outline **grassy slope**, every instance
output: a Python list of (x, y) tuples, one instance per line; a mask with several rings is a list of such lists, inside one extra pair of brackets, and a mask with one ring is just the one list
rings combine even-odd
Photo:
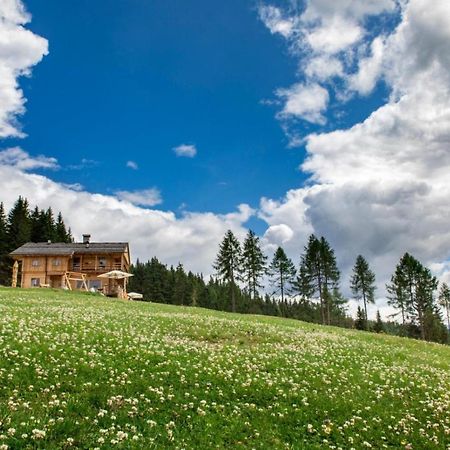
[(391, 448), (440, 449), (450, 448), (450, 348), (439, 345), (309, 324), (276, 318), (222, 313), (201, 309), (103, 299), (95, 296), (47, 290), (0, 290), (0, 444), (14, 448), (157, 448), (312, 448)]

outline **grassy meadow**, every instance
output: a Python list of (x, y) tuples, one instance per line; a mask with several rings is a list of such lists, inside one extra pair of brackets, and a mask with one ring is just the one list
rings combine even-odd
[(0, 449), (150, 449), (225, 449), (232, 448), (265, 449), (450, 449), (450, 348), (439, 345), (276, 318), (232, 314), (192, 308), (114, 300), (92, 295), (40, 289), (14, 290), (0, 288)]

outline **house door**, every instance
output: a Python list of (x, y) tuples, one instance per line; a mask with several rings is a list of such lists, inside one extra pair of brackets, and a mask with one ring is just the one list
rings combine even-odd
[(54, 275), (50, 276), (50, 287), (54, 288), (58, 288), (58, 289), (62, 288), (62, 278), (64, 278), (60, 275), (52, 276)]

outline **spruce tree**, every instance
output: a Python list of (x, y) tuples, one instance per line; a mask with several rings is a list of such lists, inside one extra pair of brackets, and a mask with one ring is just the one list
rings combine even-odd
[(228, 230), (225, 235), (219, 247), (219, 251), (214, 264), (214, 268), (217, 272), (219, 278), (228, 284), (231, 302), (231, 306), (232, 312), (236, 312), (236, 282), (239, 278), (241, 270), (240, 266), (241, 256), (241, 248), (239, 242), (231, 230)]
[(72, 239), (70, 232), (66, 229), (66, 226), (62, 216), (61, 212), (59, 212), (57, 218), (55, 226), (55, 242), (69, 243), (73, 240)]
[(375, 289), (375, 274), (370, 269), (369, 265), (363, 256), (357, 256), (350, 283), (351, 290), (357, 300), (361, 300), (363, 301), (366, 323), (368, 319), (367, 312), (367, 303), (375, 303), (374, 295)]
[(9, 280), (10, 274), (10, 266), (9, 261), (8, 250), (7, 221), (4, 209), (3, 203), (0, 203), (0, 285), (7, 285)]
[(359, 305), (357, 309), (357, 314), (355, 324), (355, 328), (359, 330), (366, 330), (367, 328), (366, 320), (364, 311), (363, 310)]
[(377, 310), (375, 323), (373, 327), (373, 331), (377, 333), (379, 333), (383, 332), (384, 328), (384, 327), (379, 310)]
[(450, 332), (450, 289), (448, 285), (444, 282), (441, 286), (438, 297), (438, 301), (439, 305), (443, 308), (446, 313), (447, 323), (447, 328)]
[(276, 292), (280, 292), (282, 305), (284, 304), (285, 294), (289, 294), (290, 286), (294, 283), (296, 271), (294, 264), (287, 256), (284, 250), (279, 246), (274, 255), (269, 268), (269, 273), (271, 277), (272, 281), (276, 288)]
[(28, 201), (20, 196), (14, 205), (8, 216), (7, 236), (8, 236), (9, 251), (12, 251), (17, 248), (30, 241), (31, 235), (31, 225), (28, 207)]
[(436, 320), (434, 298), (434, 292), (437, 288), (438, 284), (436, 277), (434, 277), (429, 269), (425, 267), (416, 259), (407, 252), (401, 259), (392, 278), (391, 283), (387, 288), (390, 295), (389, 302), (393, 306), (401, 309), (402, 313), (403, 321), (407, 313), (413, 320), (417, 322), (420, 330), (420, 337), (427, 340), (427, 332), (431, 327), (426, 324), (431, 324)]
[(267, 258), (263, 253), (260, 246), (260, 241), (253, 231), (249, 230), (243, 245), (241, 262), (242, 272), (242, 279), (250, 296), (254, 299), (258, 296), (258, 288), (262, 287), (260, 281), (266, 272), (267, 270), (266, 264)]
[(339, 286), (340, 273), (337, 267), (334, 251), (324, 237), (318, 239), (314, 234), (309, 237), (308, 243), (305, 248), (301, 260), (299, 273), (301, 278), (297, 279), (296, 287), (302, 297), (317, 295), (319, 299), (322, 321), (323, 324), (331, 324), (332, 301), (333, 297), (330, 293), (334, 292)]

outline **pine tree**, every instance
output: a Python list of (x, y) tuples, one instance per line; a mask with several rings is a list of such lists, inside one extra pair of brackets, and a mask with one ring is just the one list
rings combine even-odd
[(387, 286), (388, 291), (391, 295), (389, 299), (391, 305), (401, 310), (404, 324), (405, 314), (408, 314), (413, 320), (417, 321), (420, 331), (420, 335), (422, 339), (427, 339), (427, 323), (426, 318), (435, 317), (431, 312), (435, 310), (434, 297), (434, 292), (437, 288), (438, 284), (436, 277), (432, 276), (431, 271), (425, 267), (416, 259), (407, 252), (401, 259), (391, 280), (391, 284)]
[(7, 285), (9, 280), (10, 274), (10, 267), (8, 253), (7, 221), (4, 209), (3, 203), (0, 203), (0, 285)]
[(57, 218), (55, 226), (55, 242), (70, 243), (72, 240), (71, 233), (66, 228), (66, 226), (62, 216), (61, 212), (59, 212)]
[(276, 292), (280, 292), (282, 305), (284, 303), (285, 295), (289, 293), (290, 286), (294, 283), (296, 271), (293, 263), (287, 256), (284, 250), (279, 246), (275, 253), (269, 268), (269, 271), (272, 281), (276, 288)]
[(263, 277), (267, 270), (266, 264), (267, 258), (263, 253), (260, 246), (259, 237), (257, 237), (251, 229), (249, 231), (243, 244), (241, 263), (242, 271), (242, 279), (250, 296), (254, 299), (258, 296), (258, 288), (263, 287), (260, 283), (261, 278)]
[(374, 295), (375, 289), (375, 274), (371, 271), (367, 262), (363, 256), (359, 255), (356, 259), (355, 265), (353, 269), (353, 273), (351, 278), (350, 285), (352, 292), (357, 300), (363, 300), (364, 310), (367, 324), (368, 317), (367, 314), (367, 303), (375, 303)]
[(383, 332), (384, 328), (384, 327), (379, 310), (377, 310), (376, 317), (376, 321), (373, 327), (373, 331), (377, 333), (379, 333)]
[(446, 313), (447, 323), (447, 328), (450, 332), (450, 289), (448, 285), (444, 282), (441, 286), (438, 297), (438, 302), (440, 306), (444, 309)]
[(355, 328), (359, 330), (365, 330), (367, 329), (367, 325), (364, 311), (363, 310), (360, 306), (358, 306), (357, 311), (357, 316), (355, 322)]
[(28, 201), (20, 196), (14, 205), (8, 216), (8, 225), (7, 232), (9, 247), (9, 251), (11, 251), (30, 241), (31, 235), (31, 225), (28, 207)]
[(241, 250), (239, 242), (231, 230), (228, 230), (225, 235), (219, 247), (219, 251), (214, 264), (214, 269), (216, 270), (219, 277), (228, 284), (230, 295), (232, 312), (236, 312), (236, 282), (239, 278), (241, 269), (240, 267), (241, 255)]
[(340, 274), (337, 265), (334, 251), (324, 237), (318, 239), (315, 235), (311, 235), (305, 248), (301, 260), (299, 273), (301, 278), (297, 279), (296, 287), (302, 291), (298, 291), (302, 297), (317, 295), (319, 299), (322, 319), (322, 323), (331, 324), (332, 297), (329, 294), (339, 287)]

